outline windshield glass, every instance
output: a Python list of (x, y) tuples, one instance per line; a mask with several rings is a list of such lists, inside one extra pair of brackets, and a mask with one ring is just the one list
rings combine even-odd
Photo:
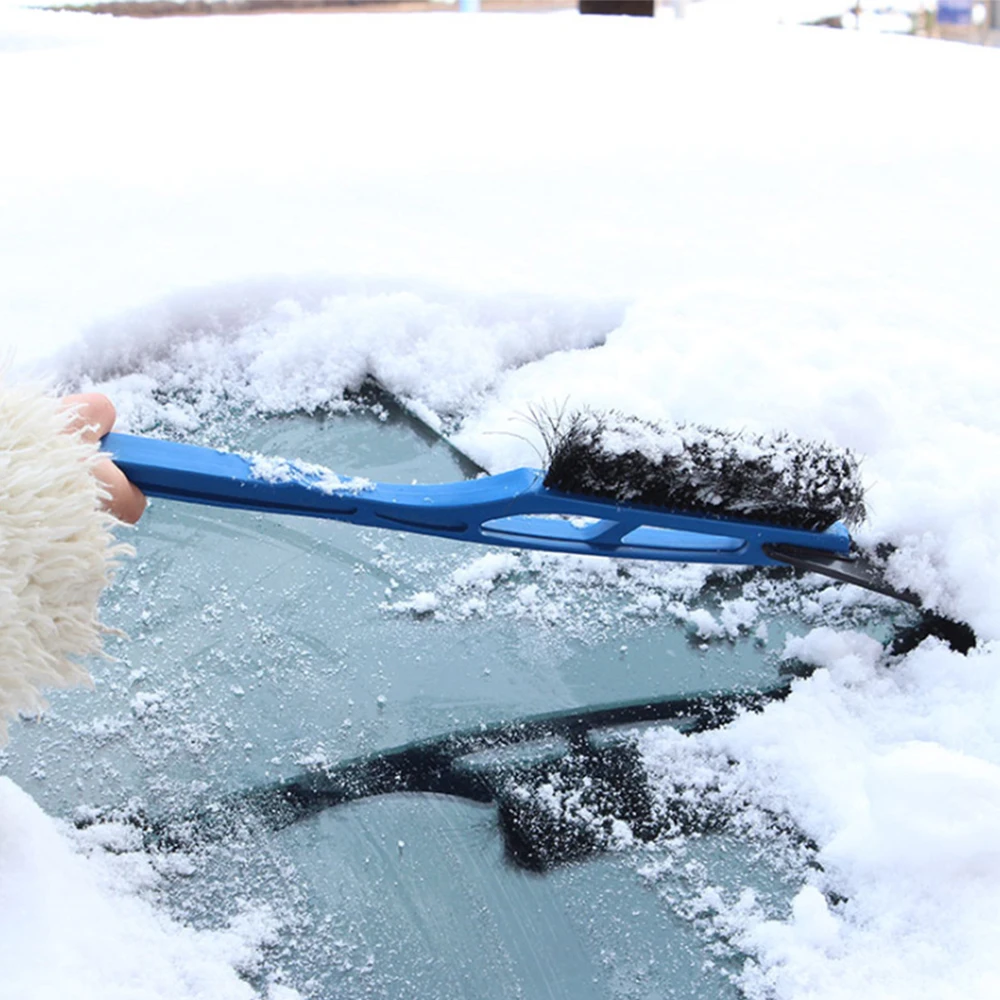
[[(237, 917), (274, 920), (280, 929), (261, 963), (245, 972), (254, 983), (279, 976), (320, 996), (405, 998), (731, 996), (743, 956), (712, 918), (716, 896), (785, 915), (810, 858), (794, 832), (737, 830), (712, 814), (714, 778), (691, 784), (690, 760), (677, 770), (677, 784), (650, 777), (659, 718), (679, 731), (724, 720), (728, 695), (771, 689), (787, 681), (779, 655), (787, 630), (807, 629), (808, 602), (767, 618), (766, 592), (792, 586), (788, 576), (673, 566), (497, 550), (337, 523), (155, 501), (134, 538), (139, 555), (124, 565), (105, 601), (105, 620), (125, 633), (108, 644), (118, 662), (96, 663), (93, 696), (55, 695), (51, 713), (25, 729), (8, 755), (7, 771), (48, 809), (104, 833), (107, 845), (149, 852), (165, 877), (161, 890), (170, 908), (198, 927), (223, 927)], [(245, 420), (221, 411), (198, 430), (198, 440), (310, 461), (382, 482), (446, 482), (475, 472), (444, 440), (385, 400), (355, 404), (342, 414)], [(869, 608), (866, 628), (885, 629)]]

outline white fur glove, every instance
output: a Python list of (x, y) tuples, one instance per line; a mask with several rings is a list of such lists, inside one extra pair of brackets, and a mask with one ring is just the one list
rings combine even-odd
[(72, 416), (56, 400), (29, 388), (7, 388), (0, 384), (0, 744), (6, 741), (8, 719), (19, 712), (34, 713), (46, 707), (39, 689), (92, 683), (89, 673), (77, 658), (100, 652), (102, 631), (97, 615), (97, 600), (110, 579), (116, 558), (129, 548), (116, 542), (110, 531), (116, 520), (100, 507), (106, 492), (92, 473), (98, 457), (98, 445), (86, 442), (80, 432), (65, 433)]

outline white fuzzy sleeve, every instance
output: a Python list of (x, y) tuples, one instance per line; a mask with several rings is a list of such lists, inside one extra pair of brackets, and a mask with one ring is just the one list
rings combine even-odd
[(6, 388), (0, 383), (0, 745), (7, 739), (7, 719), (19, 712), (35, 713), (46, 706), (39, 689), (91, 683), (90, 675), (77, 658), (100, 651), (102, 630), (97, 617), (97, 599), (110, 580), (115, 556), (123, 550), (110, 533), (115, 520), (100, 509), (101, 488), (91, 471), (97, 457), (97, 446), (64, 431), (68, 415), (58, 409), (58, 401), (29, 388)]

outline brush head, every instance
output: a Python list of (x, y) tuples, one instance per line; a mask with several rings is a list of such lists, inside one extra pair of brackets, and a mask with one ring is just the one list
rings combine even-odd
[(838, 520), (853, 525), (864, 519), (865, 507), (858, 460), (852, 452), (823, 443), (804, 441), (786, 433), (752, 435), (687, 424), (656, 424), (613, 412), (586, 412), (573, 413), (544, 429), (549, 452), (549, 469), (543, 484), (553, 490), (702, 516), (734, 517), (809, 530), (825, 530)]

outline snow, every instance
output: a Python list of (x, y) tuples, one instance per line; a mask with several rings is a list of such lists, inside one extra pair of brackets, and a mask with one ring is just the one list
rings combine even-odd
[[(858, 538), (897, 544), (892, 579), (977, 629), (981, 645), (965, 658), (932, 641), (894, 662), (870, 638), (825, 627), (789, 644), (788, 655), (819, 667), (786, 701), (697, 738), (653, 731), (643, 745), (653, 782), (675, 773), (707, 774), (731, 799), (787, 816), (817, 844), (822, 869), (805, 878), (787, 920), (766, 915), (749, 896), (716, 902), (715, 919), (749, 956), (741, 981), (749, 997), (994, 997), (1000, 812), (1000, 461), (997, 247), (1000, 140), (988, 125), (1000, 54), (970, 46), (787, 26), (707, 0), (685, 18), (287, 16), (138, 22), (0, 9), (0, 79), (3, 133), (0, 336), (18, 374), (111, 393), (127, 429), (194, 435), (208, 413), (229, 404), (250, 415), (343, 407), (344, 392), (372, 373), (492, 471), (537, 464), (542, 442), (526, 417), (532, 407), (572, 404), (762, 434), (781, 429), (861, 453), (870, 518)], [(0, 959), (10, 996), (252, 996), (237, 973), (272, 932), (263, 920), (225, 940), (168, 921), (143, 887), (97, 852), (83, 853), (10, 782), (0, 778)], [(678, 602), (675, 612), (705, 639), (759, 627), (756, 606), (738, 598), (718, 618)], [(510, 567), (508, 556), (484, 555), (449, 584), (473, 611)], [(450, 594), (421, 590), (391, 606), (410, 614), (439, 614)], [(538, 590), (519, 595), (524, 607), (549, 606)], [(691, 569), (695, 590), (708, 573)]]
[[(995, 643), (964, 658), (931, 641), (891, 668), (881, 661), (881, 647), (869, 637), (822, 628), (792, 643), (788, 653), (825, 668), (799, 684), (788, 701), (760, 715), (747, 715), (726, 730), (707, 735), (697, 753), (720, 753), (741, 761), (725, 792), (736, 797), (751, 788), (755, 804), (793, 816), (801, 828), (821, 845), (817, 858), (821, 868), (798, 894), (790, 921), (749, 920), (736, 929), (741, 946), (756, 958), (743, 972), (744, 985), (750, 996), (804, 997), (991, 996), (998, 972), (989, 943), (997, 928), (991, 907), (1000, 877), (1000, 754), (990, 717), (998, 710)], [(651, 736), (646, 758), (665, 773), (675, 750)], [(828, 908), (824, 894), (832, 890), (847, 900)]]
[(283, 457), (269, 456), (252, 453), (246, 455), (250, 468), (250, 476), (254, 479), (270, 483), (293, 483), (307, 486), (327, 495), (356, 494), (373, 489), (375, 484), (363, 477), (341, 477), (331, 470), (321, 465)]
[[(0, 776), (0, 908), (3, 934), (0, 943), (4, 996), (16, 1000), (62, 996), (90, 1000), (131, 1000), (172, 997), (178, 1000), (248, 1000), (258, 994), (232, 970), (252, 971), (259, 959), (259, 947), (274, 940), (281, 927), (266, 911), (247, 912), (226, 931), (199, 932), (172, 921), (145, 897), (158, 878), (128, 832), (119, 830), (114, 855), (96, 849), (90, 855), (74, 850), (73, 839), (7, 778)], [(293, 1000), (297, 993), (286, 993), (281, 1000)], [(77, 844), (83, 849), (102, 846)]]

